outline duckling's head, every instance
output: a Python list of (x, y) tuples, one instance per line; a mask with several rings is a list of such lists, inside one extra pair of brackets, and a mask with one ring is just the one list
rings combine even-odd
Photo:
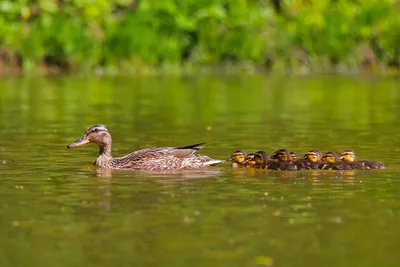
[(256, 166), (255, 153), (251, 153), (247, 155), (245, 159), (246, 165), (248, 167), (254, 167), (255, 164)]
[(255, 165), (260, 167), (264, 165), (264, 163), (265, 165), (267, 160), (267, 156), (266, 152), (262, 151), (257, 151), (259, 152), (254, 153), (254, 156), (253, 161), (255, 161)]
[(68, 145), (67, 148), (71, 148), (83, 146), (85, 144), (90, 143), (94, 143), (100, 146), (100, 147), (104, 147), (108, 145), (111, 145), (112, 141), (111, 135), (109, 131), (104, 125), (100, 124), (96, 124), (88, 128), (83, 135), (83, 136), (74, 142)]
[(270, 159), (273, 160), (280, 162), (290, 162), (291, 157), (289, 151), (286, 149), (281, 149), (276, 151), (271, 155)]
[(347, 150), (343, 150), (340, 157), (339, 158), (339, 159), (344, 161), (347, 162), (353, 162), (357, 159), (356, 158), (354, 151), (349, 149), (345, 149)]
[(296, 152), (289, 152), (290, 156), (290, 161), (293, 162), (297, 161), (298, 159), (298, 157)]
[(322, 157), (321, 158), (321, 154), (319, 150), (310, 150), (306, 152), (306, 153), (303, 157), (303, 159), (312, 163), (316, 163), (320, 161)]
[(332, 163), (336, 162), (338, 158), (337, 154), (333, 152), (328, 152), (323, 155), (322, 160), (323, 162)]
[(236, 163), (242, 164), (245, 163), (246, 156), (245, 152), (244, 152), (240, 150), (237, 150), (233, 152), (230, 158), (227, 159), (230, 160)]

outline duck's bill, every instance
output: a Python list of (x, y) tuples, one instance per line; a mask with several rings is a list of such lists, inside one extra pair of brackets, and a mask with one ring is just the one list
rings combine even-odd
[(225, 160), (227, 161), (232, 161), (232, 158), (230, 157)]
[(81, 138), (72, 143), (67, 146), (67, 148), (71, 148), (78, 147), (82, 146), (90, 142), (89, 140), (85, 138), (86, 139)]

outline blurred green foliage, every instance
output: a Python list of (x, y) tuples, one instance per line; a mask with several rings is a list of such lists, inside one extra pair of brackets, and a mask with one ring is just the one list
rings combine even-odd
[(400, 1), (392, 0), (247, 0), (161, 0), (2, 0), (0, 4), (0, 73), (6, 66), (29, 71), (40, 69), (83, 70), (118, 70), (126, 68), (137, 70), (143, 69), (193, 66), (197, 67), (229, 65), (245, 65), (269, 69), (305, 67), (310, 70), (328, 67), (346, 66), (350, 67), (379, 66), (400, 68)]

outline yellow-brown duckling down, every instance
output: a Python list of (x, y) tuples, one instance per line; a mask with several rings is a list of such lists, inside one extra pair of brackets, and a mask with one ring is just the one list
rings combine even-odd
[(353, 169), (352, 165), (347, 163), (347, 162), (340, 160), (339, 159), (339, 158), (335, 152), (326, 152), (322, 157), (321, 162), (319, 166), (319, 169), (330, 170), (348, 170)]
[(246, 165), (246, 167), (254, 167), (256, 163), (255, 158), (254, 160), (255, 154), (256, 153), (251, 153), (247, 154), (247, 155), (245, 159)]
[(297, 153), (292, 151), (288, 153), (290, 153), (290, 161), (292, 162), (296, 162), (298, 159)]
[(297, 161), (295, 163), (297, 167), (298, 170), (302, 170), (319, 169), (319, 165), (322, 157), (320, 151), (318, 150), (308, 150), (304, 155), (304, 156)]
[(237, 150), (233, 152), (230, 158), (227, 159), (230, 160), (232, 161), (232, 168), (242, 168), (246, 167), (246, 153), (241, 150)]
[(290, 152), (286, 149), (281, 149), (272, 153), (269, 159), (264, 151), (247, 154), (240, 150), (236, 151), (232, 154), (231, 159), (234, 163), (231, 165), (234, 167), (250, 167), (254, 168), (280, 170), (282, 171), (307, 170), (317, 169), (330, 170), (374, 169), (384, 169), (385, 165), (379, 161), (367, 160), (357, 160), (354, 151), (347, 149), (342, 151), (339, 157), (335, 152), (327, 152), (323, 156), (319, 150), (310, 150), (305, 153), (303, 157), (299, 158), (295, 152)]
[(286, 171), (292, 171), (297, 170), (297, 167), (295, 163), (297, 160), (293, 163), (293, 158), (290, 153), (287, 149), (281, 149), (272, 153), (272, 154), (268, 163), (267, 164), (267, 169), (279, 170)]
[(385, 165), (381, 162), (373, 160), (357, 160), (356, 156), (354, 151), (349, 149), (345, 149), (347, 150), (343, 150), (339, 159), (353, 167), (353, 169), (364, 169), (368, 170), (371, 169), (386, 169)]

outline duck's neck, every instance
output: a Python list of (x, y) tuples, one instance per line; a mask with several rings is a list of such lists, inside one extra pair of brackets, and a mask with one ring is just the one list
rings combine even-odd
[(112, 144), (107, 144), (104, 146), (99, 146), (99, 156), (103, 155), (106, 156), (113, 158), (112, 157)]
[(113, 159), (111, 152), (112, 152), (112, 146), (111, 144), (107, 144), (104, 146), (99, 146), (99, 153), (98, 157), (95, 162), (95, 165), (102, 167), (109, 167)]

